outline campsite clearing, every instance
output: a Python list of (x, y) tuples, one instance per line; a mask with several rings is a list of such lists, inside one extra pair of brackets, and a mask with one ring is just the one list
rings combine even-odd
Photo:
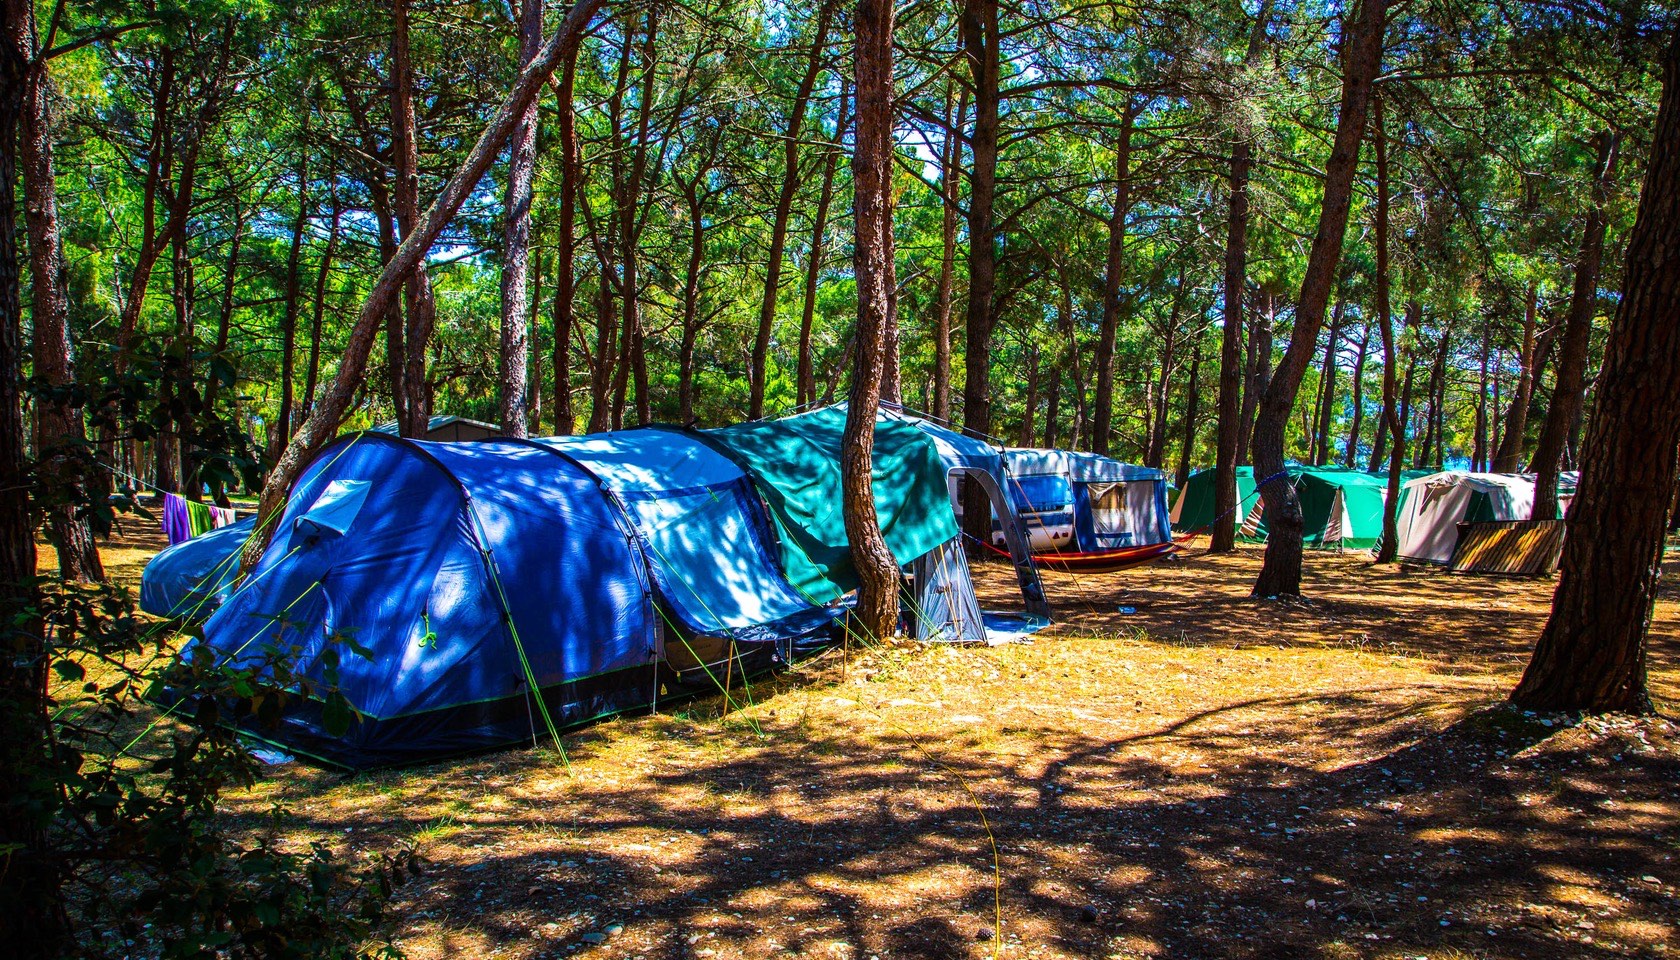
[[(570, 771), (549, 751), (520, 750), (353, 777), (292, 763), (232, 802), (257, 830), (274, 800), (288, 808), (280, 828), (293, 843), (318, 838), (365, 853), (415, 843), (429, 866), (400, 896), (400, 945), (412, 957), (993, 957), (1653, 957), (1671, 955), (1680, 932), (1680, 732), (1671, 722), (1529, 716), (1501, 706), (1545, 617), (1552, 581), (1478, 579), (1371, 566), (1358, 554), (1308, 553), (1305, 605), (1247, 601), (1260, 549), (1209, 559), (1196, 541), (1187, 560), (1106, 576), (1045, 575), (1061, 623), (1026, 645), (983, 648), (924, 647), (827, 656), (751, 691), (752, 705), (720, 718), (720, 698), (590, 727), (566, 737)], [(1680, 593), (1668, 585), (1652, 625), (1652, 691), (1667, 713), (1680, 706)], [(984, 600), (1020, 601), (1007, 564), (975, 564)]]

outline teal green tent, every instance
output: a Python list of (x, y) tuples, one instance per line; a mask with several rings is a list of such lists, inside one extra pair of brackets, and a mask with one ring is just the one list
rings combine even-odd
[[(1215, 470), (1210, 468), (1191, 475), (1175, 501), (1171, 511), (1172, 529), (1176, 532), (1208, 532), (1215, 520)], [(1260, 500), (1251, 466), (1236, 467), (1237, 500), (1236, 511), (1224, 521), (1238, 526)], [(1296, 465), (1290, 465), (1291, 476), (1298, 476), (1300, 468)], [(1259, 539), (1264, 539), (1262, 524)]]
[[(1291, 463), (1285, 468), (1302, 504), (1306, 546), (1369, 549), (1380, 539), (1386, 483), (1384, 477), (1332, 466), (1309, 467)], [(1180, 532), (1204, 532), (1214, 524), (1214, 470), (1206, 469), (1191, 476), (1173, 508), (1173, 529)], [(1239, 538), (1253, 542), (1264, 542), (1267, 532), (1259, 493), (1252, 467), (1237, 467), (1237, 509), (1223, 521), (1238, 526)]]
[[(782, 567), (789, 581), (812, 601), (825, 604), (858, 587), (843, 521), (840, 456), (845, 410), (828, 408), (777, 420), (753, 422), (698, 432), (700, 437), (750, 472), (769, 507), (780, 537)], [(947, 485), (945, 467), (933, 442), (911, 422), (882, 418), (876, 424), (872, 478), (877, 512), (888, 548), (901, 564), (909, 563), (959, 535)]]
[(1343, 468), (1326, 466), (1304, 468), (1294, 484), (1302, 505), (1306, 545), (1312, 547), (1368, 549), (1376, 545), (1381, 536), (1386, 495), (1386, 478)]

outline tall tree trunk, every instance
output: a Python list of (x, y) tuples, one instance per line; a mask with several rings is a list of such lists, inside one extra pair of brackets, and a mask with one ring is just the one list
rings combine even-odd
[[(533, 100), (516, 122), (509, 146), (509, 167), (504, 216), (504, 257), (501, 274), (500, 361), (499, 365), (500, 423), (503, 434), (520, 439), (529, 434), (528, 373), (531, 333), (530, 329), (529, 258), (533, 188), (539, 116), (537, 100)], [(534, 58), (542, 43), (543, 0), (519, 0), (518, 30), (521, 68)]]
[(934, 343), (935, 351), (932, 414), (938, 422), (949, 425), (952, 421), (951, 386), (951, 319), (954, 291), (957, 224), (959, 212), (962, 131), (964, 127), (968, 101), (968, 89), (961, 86), (953, 105), (948, 96), (948, 108), (941, 154), (941, 191), (942, 207), (941, 230), (942, 253), (935, 312)]
[(1330, 426), (1334, 410), (1337, 373), (1336, 355), (1341, 337), (1345, 313), (1345, 302), (1338, 302), (1332, 314), (1332, 322), (1326, 347), (1320, 383), (1320, 402), (1318, 409), (1313, 443), (1314, 463), (1320, 466), (1330, 463), (1332, 459), (1330, 448)]
[(1045, 389), (1046, 407), (1043, 446), (1050, 448), (1057, 448), (1061, 435), (1060, 429), (1061, 411), (1061, 372), (1059, 368), (1053, 368), (1049, 373), (1047, 385)]
[(765, 282), (751, 357), (748, 419), (763, 418), (766, 386), (768, 381), (769, 352), (780, 290), (781, 273), (789, 221), (796, 193), (801, 180), (799, 173), (800, 136), (813, 90), (821, 72), (834, 0), (820, 0), (810, 52), (788, 118), (783, 140), (782, 182), (772, 217), (770, 244), (767, 256)]
[(1612, 132), (1601, 132), (1597, 137), (1596, 176), (1577, 263), (1552, 403), (1549, 407), (1531, 467), (1537, 476), (1532, 519), (1551, 519), (1557, 516), (1557, 486), (1565, 444), (1583, 408), (1585, 396), (1585, 375), (1608, 217), (1606, 207), (1617, 164), (1618, 136)]
[(812, 232), (805, 272), (803, 303), (798, 349), (796, 381), (796, 402), (801, 407), (814, 403), (817, 398), (812, 350), (812, 338), (817, 295), (824, 262), (829, 216), (833, 196), (835, 176), (842, 151), (841, 146), (849, 120), (849, 100), (844, 84), (842, 84), (834, 144), (826, 153), (823, 164), (822, 184), (812, 226)]
[[(313, 409), (319, 380), (325, 306), (328, 294), (328, 284), (340, 234), (343, 210), (336, 184), (336, 170), (329, 175), (329, 197), (332, 211), (329, 222), (327, 242), (317, 272), (313, 301), (309, 349), (302, 402), (302, 416), (306, 419)], [(220, 349), (225, 349), (225, 326)]]
[(695, 348), (700, 324), (701, 282), (705, 256), (706, 233), (700, 192), (705, 174), (703, 170), (696, 173), (694, 181), (682, 185), (688, 202), (689, 214), (690, 249), (684, 276), (678, 364), (678, 395), (679, 405), (678, 422), (686, 427), (694, 423), (693, 385)]
[[(1219, 390), (1217, 407), (1214, 523), (1209, 551), (1217, 554), (1234, 550), (1236, 523), (1233, 517), (1237, 507), (1236, 467), (1246, 458), (1247, 443), (1243, 437), (1242, 416), (1243, 303), (1247, 284), (1247, 236), (1249, 216), (1249, 180), (1253, 157), (1252, 132), (1235, 128), (1228, 177), (1228, 210), (1223, 283), (1223, 330), (1219, 372)], [(1245, 61), (1252, 65), (1262, 53), (1274, 0), (1261, 0), (1249, 40)]]
[(58, 556), (61, 580), (84, 582), (105, 580), (102, 564), (88, 521), (78, 514), (77, 503), (95, 488), (84, 473), (86, 459), (77, 455), (87, 440), (81, 409), (69, 396), (75, 382), (73, 349), (69, 327), (69, 304), (58, 213), (48, 99), (50, 83), (45, 63), (33, 52), (34, 37), (27, 38), (30, 59), (17, 149), (26, 199), (24, 210), (30, 249), (34, 372), (50, 389), (35, 397), (36, 446), (43, 485), (54, 494), (43, 498), (48, 514), (48, 536)]
[[(391, 53), (392, 152), (395, 170), (395, 212), (404, 245), (419, 228), (419, 162), (417, 128), (413, 98), (413, 71), (408, 50), (408, 0), (392, 0), (393, 22)], [(423, 253), (407, 283), (404, 305), (406, 325), (403, 338), (404, 362), (400, 382), (392, 385), (403, 392), (397, 405), (400, 434), (413, 439), (425, 436), (430, 416), (426, 364), (430, 341), (435, 321), (435, 305)]]
[(1397, 522), (1404, 451), (1403, 415), (1399, 408), (1397, 384), (1400, 352), (1393, 329), (1389, 248), (1389, 215), (1390, 205), (1388, 151), (1383, 99), (1378, 97), (1373, 106), (1372, 133), (1376, 164), (1375, 244), (1376, 248), (1376, 307), (1383, 354), (1382, 416), (1370, 466), (1372, 473), (1383, 460), (1385, 438), (1393, 437), (1393, 449), (1389, 460), (1382, 536), (1375, 559), (1381, 563), (1393, 562), (1397, 556), (1398, 542)]
[(1297, 305), (1290, 346), (1262, 397), (1253, 440), (1254, 462), (1267, 517), (1268, 537), (1263, 565), (1252, 592), (1259, 597), (1299, 595), (1302, 554), (1303, 518), (1294, 488), (1284, 476), (1284, 433), (1303, 373), (1312, 356), (1342, 251), (1361, 142), (1365, 131), (1373, 82), (1381, 64), (1386, 0), (1362, 0), (1357, 21), (1343, 46), (1343, 89), (1335, 138), (1326, 164), (1322, 208)]
[(1223, 326), (1217, 416), (1214, 522), (1209, 550), (1214, 554), (1234, 550), (1236, 525), (1234, 515), (1237, 508), (1236, 469), (1242, 459), (1243, 385), (1244, 298), (1246, 293), (1246, 258), (1249, 211), (1248, 181), (1253, 148), (1246, 139), (1233, 144), (1228, 181), (1228, 210), (1223, 285)]
[(1036, 428), (1035, 418), (1038, 401), (1038, 391), (1040, 376), (1040, 356), (1037, 348), (1029, 347), (1028, 351), (1025, 391), (1024, 414), (1018, 442), (1023, 447), (1033, 447)]
[[(1443, 325), (1431, 366), (1427, 390), (1429, 405), (1425, 413), (1423, 442), (1418, 447), (1413, 465), (1415, 469), (1422, 469), (1440, 463), (1443, 458), (1437, 447), (1437, 421), (1441, 412), (1440, 396), (1443, 392), (1451, 332), (1450, 327)], [(1421, 316), (1421, 304), (1411, 300), (1408, 304), (1408, 317)]]
[(561, 177), (556, 244), (556, 266), (553, 323), (554, 416), (556, 434), (572, 435), (575, 423), (571, 393), (571, 340), (575, 324), (574, 300), (576, 283), (575, 264), (575, 236), (578, 192), (582, 173), (581, 151), (577, 134), (574, 95), (576, 67), (576, 47), (566, 58), (555, 90), (558, 113), (557, 125), (561, 154)]
[(1532, 281), (1526, 293), (1519, 361), (1519, 375), (1509, 408), (1504, 418), (1503, 435), (1494, 455), (1491, 470), (1501, 473), (1515, 473), (1521, 468), (1523, 448), (1527, 427), (1527, 419), (1534, 385), (1537, 381), (1541, 352), (1536, 345), (1538, 291)]
[(1484, 327), (1480, 341), (1479, 378), (1476, 397), (1473, 448), (1471, 460), (1472, 470), (1477, 472), (1484, 471), (1486, 467), (1488, 441), (1487, 432), (1487, 397), (1489, 386), (1490, 345), (1491, 333)]
[(884, 540), (876, 513), (872, 482), (873, 444), (886, 329), (895, 278), (891, 177), (892, 173), (893, 85), (892, 50), (894, 14), (892, 0), (859, 0), (854, 19), (856, 38), (857, 127), (854, 156), (855, 271), (858, 285), (857, 356), (842, 443), (843, 516), (853, 564), (861, 581), (855, 616), (866, 635), (885, 640), (897, 633), (899, 576), (897, 565)]
[(1273, 339), (1275, 310), (1273, 292), (1263, 286), (1259, 291), (1260, 303), (1250, 318), (1248, 341), (1248, 364), (1242, 402), (1240, 464), (1251, 464), (1251, 445), (1261, 398), (1265, 392), (1272, 376)]
[[(968, 298), (965, 323), (964, 431), (975, 438), (989, 438), (993, 427), (990, 373), (995, 313), (997, 238), (995, 207), (1000, 129), (1000, 40), (998, 0), (965, 0), (958, 20), (962, 55), (967, 60), (976, 117), (970, 141), (972, 162), (968, 211)], [(991, 535), (990, 502), (978, 484), (968, 484), (964, 507), (964, 523), (970, 536), (987, 543)]]
[[(965, 327), (964, 428), (970, 435), (984, 439), (991, 431), (990, 363), (995, 322), (996, 246), (995, 198), (1000, 128), (1000, 93), (999, 34), (997, 0), (965, 0), (960, 16), (961, 50), (968, 67), (975, 107), (974, 128), (971, 137), (970, 203), (967, 211), (969, 288)], [(964, 507), (973, 533), (977, 531), (985, 505), (981, 496), (975, 496)], [(989, 538), (990, 518), (982, 518)]]
[(1131, 143), (1135, 121), (1141, 110), (1141, 103), (1136, 97), (1129, 97), (1122, 111), (1122, 120), (1116, 149), (1115, 194), (1109, 222), (1103, 291), (1103, 303), (1095, 361), (1097, 379), (1092, 437), (1092, 451), (1105, 456), (1110, 452), (1114, 394), (1114, 352), (1119, 321), (1121, 289), (1124, 281), (1124, 243), (1126, 218), (1131, 205)]
[(0, 936), (18, 960), (45, 960), (61, 956), (73, 946), (56, 864), (48, 848), (47, 821), (31, 805), (56, 799), (38, 786), (47, 773), (49, 741), (45, 699), (48, 658), (37, 614), (36, 559), (28, 497), (18, 494), (29, 487), (23, 402), (21, 273), (15, 218), (16, 140), (24, 113), (28, 73), (35, 55), (34, 5), (23, 0), (6, 0), (0, 8), (0, 160), (0, 486), (13, 493), (0, 499), (0, 623), (6, 655), (0, 658), (0, 797), (0, 846), (7, 851), (0, 875)]
[(1181, 265), (1175, 287), (1168, 328), (1163, 339), (1158, 379), (1155, 388), (1153, 415), (1144, 465), (1157, 468), (1162, 467), (1166, 455), (1171, 373), (1175, 370), (1174, 353), (1184, 294), (1184, 270)]
[[(367, 360), (379, 326), (405, 279), (419, 267), (424, 255), (508, 142), (517, 119), (548, 80), (563, 58), (573, 52), (603, 0), (578, 0), (536, 57), (521, 74), (504, 102), (499, 106), (463, 162), (443, 188), (414, 233), (410, 234), (374, 283), (348, 337), (333, 382), (310, 417), (295, 434), (267, 478), (260, 500), (258, 530), (269, 529), (293, 482), (313, 454), (333, 436), (365, 379)], [(247, 544), (241, 561), (246, 571), (261, 557), (267, 538), (255, 535)]]
[(646, 171), (656, 69), (655, 49), (658, 36), (658, 7), (648, 9), (641, 50), (642, 79), (636, 134), (630, 169), (626, 178), (619, 213), (621, 218), (620, 249), (622, 285), (619, 291), (622, 303), (621, 366), (615, 378), (614, 428), (622, 427), (622, 413), (626, 405), (626, 386), (635, 387), (637, 424), (646, 424), (651, 418), (640, 306), (639, 245), (643, 222), (641, 218), (642, 194)]
[(1654, 397), (1670, 396), (1680, 377), (1680, 324), (1674, 323), (1673, 305), (1680, 301), (1680, 33), (1674, 34), (1664, 62), (1663, 93), (1636, 223), (1629, 241), (1622, 297), (1613, 324), (1584, 445), (1582, 474), (1568, 518), (1560, 578), (1550, 616), (1523, 677), (1511, 699), (1529, 709), (1649, 712), (1652, 708), (1646, 686), (1646, 643), (1664, 548), (1664, 527), (1677, 477), (1676, 449), (1680, 439), (1680, 404), (1651, 402)]
[(270, 446), (270, 457), (276, 459), (290, 437), (293, 419), (297, 321), (301, 303), (302, 289), (301, 275), (304, 240), (310, 213), (308, 151), (306, 146), (300, 148), (297, 176), (297, 210), (291, 233), (283, 292), (284, 301), (281, 326), (280, 402)]
[(1175, 476), (1175, 485), (1182, 491), (1188, 483), (1196, 444), (1199, 389), (1199, 368), (1201, 360), (1201, 346), (1199, 340), (1193, 346), (1189, 371), (1185, 381), (1185, 404), (1182, 423), (1182, 437), (1179, 460)]
[(1350, 470), (1356, 467), (1364, 416), (1363, 376), (1370, 343), (1370, 325), (1368, 321), (1364, 326), (1351, 375), (1351, 395), (1350, 399), (1351, 419), (1347, 445), (1343, 455), (1343, 465)]

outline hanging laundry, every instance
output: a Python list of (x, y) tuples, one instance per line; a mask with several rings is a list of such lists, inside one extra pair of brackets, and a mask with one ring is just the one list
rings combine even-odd
[(172, 545), (201, 535), (209, 531), (230, 525), (238, 520), (234, 509), (213, 506), (187, 500), (174, 493), (165, 493), (162, 528)]
[(173, 493), (164, 493), (163, 501), (162, 529), (171, 545), (183, 542), (193, 537), (189, 509), (189, 502)]

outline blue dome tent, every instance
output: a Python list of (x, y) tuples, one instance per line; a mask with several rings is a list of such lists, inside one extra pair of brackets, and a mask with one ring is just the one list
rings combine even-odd
[(331, 687), (358, 715), (345, 736), (330, 734), (317, 697), (294, 697), (276, 729), (245, 722), (249, 731), (318, 760), (356, 768), (417, 761), (534, 739), (543, 726), (567, 726), (656, 703), (665, 684), (692, 679), (713, 690), (707, 653), (755, 658), (760, 666), (792, 655), (797, 644), (823, 637), (835, 613), (804, 601), (780, 577), (767, 551), (767, 523), (740, 470), (692, 440), (672, 431), (638, 430), (604, 437), (430, 444), (368, 432), (341, 438), (320, 451), (296, 484), (262, 560), (183, 652), (262, 671), (275, 650), (287, 651), (306, 694)]

